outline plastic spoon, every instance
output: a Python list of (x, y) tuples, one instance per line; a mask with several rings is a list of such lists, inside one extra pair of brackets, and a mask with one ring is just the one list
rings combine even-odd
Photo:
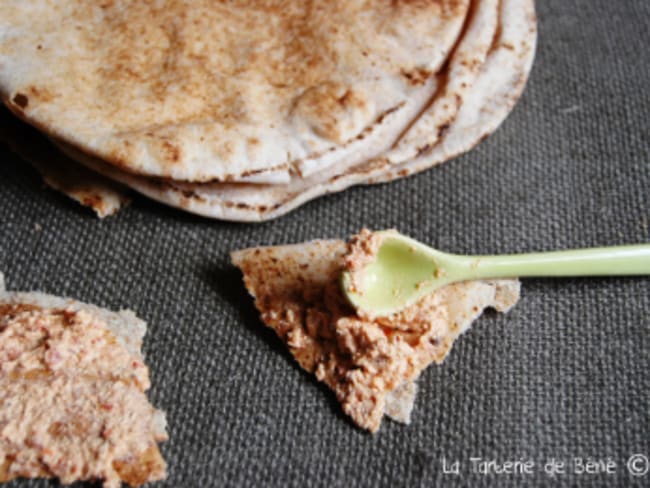
[(350, 271), (345, 271), (342, 276), (343, 291), (350, 303), (358, 310), (372, 316), (387, 316), (415, 303), (420, 298), (438, 288), (451, 283), (469, 280), (521, 277), (556, 277), (650, 275), (650, 244), (633, 245), (501, 256), (464, 256), (444, 253), (393, 231), (379, 232), (383, 239), (374, 261), (355, 273), (355, 280)]

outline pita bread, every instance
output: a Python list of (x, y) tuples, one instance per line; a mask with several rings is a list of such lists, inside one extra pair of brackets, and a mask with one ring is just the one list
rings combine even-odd
[[(167, 439), (165, 414), (151, 406), (143, 392), (149, 388), (148, 369), (144, 365), (140, 347), (147, 326), (130, 311), (113, 312), (72, 300), (38, 293), (10, 293), (5, 290), (3, 277), (0, 273), (0, 358), (0, 383), (3, 393), (0, 403), (0, 422), (4, 426), (0, 435), (0, 483), (19, 477), (58, 477), (65, 483), (81, 480), (103, 479), (105, 488), (120, 487), (122, 481), (134, 486), (165, 478), (166, 466), (156, 443)], [(30, 432), (30, 438), (25, 438), (25, 431)]]
[(480, 0), (472, 3), (462, 35), (445, 65), (436, 78), (437, 90), (426, 109), (414, 119), (395, 144), (382, 145), (368, 137), (380, 150), (375, 153), (367, 151), (367, 146), (355, 147), (352, 157), (333, 157), (323, 170), (305, 160), (287, 175), (280, 177), (275, 172), (271, 183), (264, 183), (265, 177), (255, 180), (259, 175), (251, 175), (236, 182), (223, 183), (219, 182), (195, 183), (164, 178), (151, 178), (135, 175), (99, 158), (93, 157), (64, 141), (54, 138), (53, 142), (72, 159), (112, 179), (120, 182), (158, 201), (198, 214), (217, 219), (254, 222), (276, 218), (321, 195), (341, 191), (353, 185), (381, 183), (419, 172), (452, 158), (472, 148), (495, 130), (505, 118), (522, 92), (532, 65), (536, 41), (536, 22), (533, 0), (503, 0), (499, 2)]
[(0, 142), (5, 142), (11, 150), (30, 163), (41, 175), (44, 181), (49, 187), (66, 195), (80, 204), (90, 208), (101, 218), (113, 215), (131, 202), (127, 194), (128, 190), (117, 183), (103, 176), (76, 163), (59, 151), (53, 151), (50, 145), (38, 141), (43, 137), (33, 129), (10, 115), (4, 108), (0, 108)]
[(513, 307), (519, 297), (519, 281), (513, 280), (466, 282), (446, 286), (392, 317), (373, 320), (359, 318), (346, 302), (340, 290), (339, 278), (348, 248), (344, 241), (314, 241), (305, 244), (248, 249), (232, 253), (232, 262), (242, 270), (246, 287), (253, 297), (264, 323), (278, 334), (303, 369), (314, 374), (334, 391), (344, 410), (358, 426), (373, 432), (378, 430), (384, 413), (396, 420), (408, 423), (416, 392), (414, 382), (422, 371), (433, 362), (440, 364), (449, 352), (454, 342), (488, 306), (504, 312)]
[[(464, 100), (455, 118), (431, 147), (423, 146), (417, 158), (401, 160), (395, 157), (405, 148), (397, 148), (386, 157), (374, 159), (350, 168), (338, 164), (304, 178), (294, 178), (287, 185), (239, 184), (229, 183), (195, 184), (138, 177), (122, 171), (98, 159), (89, 157), (57, 140), (57, 145), (73, 159), (154, 199), (202, 215), (226, 220), (259, 221), (276, 218), (321, 195), (341, 191), (353, 185), (380, 183), (407, 176), (426, 169), (459, 155), (476, 145), (496, 129), (506, 117), (523, 90), (533, 61), (536, 41), (536, 23), (533, 1), (504, 0), (500, 3), (498, 32), (470, 90), (464, 92)], [(459, 72), (465, 63), (458, 61)], [(465, 75), (472, 76), (469, 70)]]
[(235, 181), (255, 177), (255, 181), (286, 182), (293, 169), (317, 170), (347, 155), (370, 156), (375, 140), (396, 139), (437, 91), (436, 73), (443, 67), (462, 30), (471, 0), (399, 1), (320, 0), (312, 2), (266, 0), (139, 2), (121, 1), (94, 3), (79, 1), (13, 0), (0, 3), (0, 94), (12, 111), (50, 135), (129, 172), (186, 181)]

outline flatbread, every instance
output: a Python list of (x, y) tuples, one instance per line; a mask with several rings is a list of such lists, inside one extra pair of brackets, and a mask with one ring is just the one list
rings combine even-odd
[(167, 439), (165, 414), (150, 405), (144, 392), (150, 387), (149, 376), (140, 348), (147, 326), (130, 311), (113, 312), (72, 300), (39, 293), (11, 293), (6, 291), (2, 274), (0, 274), (0, 389), (0, 426), (0, 483), (19, 477), (58, 477), (65, 484), (80, 480), (104, 480), (104, 488), (118, 488), (122, 481), (134, 486), (165, 478), (166, 465), (156, 444)]
[[(125, 0), (97, 3), (79, 1), (13, 0), (0, 3), (0, 95), (12, 111), (50, 135), (128, 172), (185, 181), (227, 181), (286, 182), (294, 170), (311, 172), (322, 169), (351, 154), (359, 163), (382, 149), (375, 144), (395, 141), (420, 113), (439, 88), (438, 74), (445, 76), (446, 61), (461, 33), (469, 12), (470, 0), (391, 1), (327, 0), (304, 2), (270, 0), (135, 2)], [(481, 30), (464, 32), (464, 39), (478, 38), (484, 44), (496, 22), (486, 22)], [(487, 5), (496, 8), (497, 0), (480, 0)]]
[(113, 215), (130, 203), (131, 199), (127, 188), (75, 162), (43, 141), (43, 136), (34, 129), (21, 122), (14, 117), (4, 108), (0, 108), (0, 142), (5, 142), (11, 150), (33, 166), (40, 174), (46, 184), (53, 189), (62, 193), (81, 204), (93, 210), (100, 219)]
[(341, 191), (353, 185), (383, 183), (422, 171), (459, 155), (481, 142), (502, 123), (522, 93), (533, 62), (536, 44), (536, 21), (533, 0), (502, 0), (499, 11), (499, 29), (471, 89), (465, 92), (465, 97), (454, 120), (443, 130), (435, 144), (421, 147), (421, 153), (414, 158), (402, 161), (389, 158), (397, 156), (398, 149), (387, 157), (374, 159), (352, 167), (336, 165), (304, 178), (294, 178), (286, 185), (228, 183), (196, 184), (138, 177), (120, 170), (96, 158), (92, 158), (59, 141), (54, 141), (68, 156), (94, 170), (123, 183), (156, 200), (197, 214), (219, 219), (251, 222), (268, 220), (279, 217), (307, 202), (322, 195)]
[(416, 392), (414, 382), (425, 368), (433, 362), (440, 364), (449, 352), (454, 342), (488, 306), (504, 312), (515, 304), (520, 296), (518, 280), (478, 281), (453, 284), (436, 291), (393, 317), (370, 320), (358, 317), (342, 296), (339, 279), (348, 247), (345, 242), (336, 240), (275, 247), (252, 248), (232, 253), (232, 262), (243, 271), (245, 286), (254, 298), (263, 322), (278, 334), (302, 368), (314, 374), (334, 391), (344, 410), (358, 426), (373, 432), (377, 431), (385, 414), (396, 420), (408, 423)]
[[(341, 191), (353, 185), (382, 183), (413, 174), (455, 157), (472, 148), (497, 128), (508, 114), (523, 91), (534, 57), (537, 34), (533, 0), (503, 0), (497, 4), (484, 0), (477, 0), (472, 3), (461, 37), (447, 62), (436, 78), (438, 89), (426, 108), (411, 124), (396, 143), (380, 147), (382, 153), (374, 158), (364, 145), (355, 148), (349, 157), (333, 157), (323, 169), (304, 161), (287, 175), (278, 178), (278, 172), (264, 184), (267, 175), (250, 175), (234, 183), (209, 182), (195, 183), (164, 178), (151, 178), (135, 175), (99, 158), (93, 157), (59, 138), (52, 141), (69, 157), (98, 173), (120, 182), (158, 201), (204, 216), (226, 220), (257, 222), (276, 218), (321, 195)], [(487, 32), (492, 34), (489, 46), (485, 44)]]

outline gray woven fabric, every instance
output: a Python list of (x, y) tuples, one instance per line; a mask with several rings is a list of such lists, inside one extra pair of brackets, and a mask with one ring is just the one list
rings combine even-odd
[[(236, 486), (572, 486), (649, 486), (650, 475), (634, 478), (625, 466), (634, 453), (650, 457), (650, 283), (649, 279), (525, 280), (521, 302), (509, 315), (486, 314), (458, 343), (442, 367), (432, 367), (423, 374), (412, 424), (407, 427), (386, 421), (376, 436), (356, 429), (341, 412), (332, 393), (298, 368), (273, 333), (263, 328), (227, 253), (246, 246), (290, 243), (323, 237), (344, 237), (363, 227), (394, 228), (442, 249), (460, 253), (504, 253), (650, 241), (650, 88), (650, 3), (646, 0), (539, 0), (540, 42), (532, 77), (522, 100), (498, 132), (469, 154), (423, 174), (383, 186), (357, 188), (313, 202), (275, 222), (258, 225), (220, 223), (180, 213), (141, 198), (117, 216), (100, 222), (88, 211), (43, 186), (36, 173), (5, 148), (0, 148), (0, 265), (11, 289), (48, 291), (113, 308), (131, 308), (150, 323), (144, 347), (153, 378), (152, 401), (168, 413), (171, 439), (161, 448), (169, 464), (169, 480), (156, 486), (183, 487)], [(533, 475), (472, 474), (471, 456), (502, 461), (533, 460)], [(574, 458), (609, 459), (616, 463), (615, 474), (575, 474)], [(542, 465), (552, 458), (566, 462), (565, 473), (549, 478)], [(460, 476), (443, 474), (441, 459), (462, 461)], [(47, 481), (9, 483), (11, 487), (52, 486)]]

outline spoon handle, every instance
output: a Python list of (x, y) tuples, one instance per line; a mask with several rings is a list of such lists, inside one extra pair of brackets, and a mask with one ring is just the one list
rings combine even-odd
[(620, 246), (549, 252), (496, 256), (472, 256), (464, 258), (463, 267), (468, 274), (469, 279), (505, 278), (510, 277), (544, 277), (595, 276), (650, 275), (650, 244)]

